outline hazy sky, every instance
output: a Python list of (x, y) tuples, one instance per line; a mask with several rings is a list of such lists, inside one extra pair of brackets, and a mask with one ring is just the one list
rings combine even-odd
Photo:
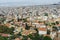
[(21, 5), (40, 5), (51, 4), (60, 2), (60, 0), (0, 0), (0, 6), (8, 6)]

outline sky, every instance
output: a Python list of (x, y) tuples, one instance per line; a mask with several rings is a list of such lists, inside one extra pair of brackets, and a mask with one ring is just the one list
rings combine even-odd
[(24, 6), (33, 5), (41, 5), (52, 4), (60, 2), (60, 0), (0, 0), (0, 6), (22, 6), (26, 5)]

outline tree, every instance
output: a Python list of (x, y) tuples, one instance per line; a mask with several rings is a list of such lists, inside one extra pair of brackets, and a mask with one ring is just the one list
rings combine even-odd
[(34, 28), (37, 32), (38, 34), (38, 29), (36, 28)]
[(8, 28), (7, 32), (10, 34), (14, 34), (13, 30), (14, 32), (14, 28), (12, 27), (10, 28)]
[(48, 26), (48, 23), (45, 23), (46, 26)]
[(9, 40), (12, 40), (19, 37), (19, 35), (13, 35), (9, 37)]
[(0, 18), (0, 23), (5, 23), (3, 22), (7, 19), (3, 18)]
[(20, 32), (16, 35), (22, 36), (21, 32)]
[(57, 20), (56, 22), (57, 26), (59, 23)]
[(54, 31), (58, 31), (58, 28), (55, 26), (52, 27)]
[(48, 16), (48, 13), (44, 13), (44, 16)]
[(26, 25), (25, 29), (28, 30), (30, 29), (30, 26), (28, 26), (27, 22)]
[(11, 28), (6, 27), (8, 26), (0, 25), (0, 26), (0, 33), (2, 33), (13, 34), (14, 28), (13, 27)]
[(0, 40), (9, 40), (7, 39), (9, 38), (5, 37), (0, 36)]
[(50, 30), (47, 30), (47, 34), (50, 35)]
[(27, 40), (28, 38), (28, 36), (23, 36), (23, 39), (21, 40)]
[(56, 35), (58, 38), (58, 28), (55, 26), (53, 26), (53, 30), (56, 31), (57, 35)]
[(55, 25), (54, 21), (53, 23), (50, 24)]
[(24, 18), (23, 21), (26, 22), (27, 22), (27, 18)]
[(43, 40), (52, 40), (50, 37), (46, 36), (45, 36)]
[(5, 33), (3, 32), (7, 31), (8, 28), (6, 26), (0, 25), (0, 33)]
[(43, 35), (39, 35), (38, 33), (33, 33), (35, 34), (29, 34), (28, 37), (33, 40), (43, 40), (44, 35), (43, 37)]

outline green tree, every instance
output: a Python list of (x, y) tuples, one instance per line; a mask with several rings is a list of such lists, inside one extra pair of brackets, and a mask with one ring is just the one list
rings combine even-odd
[(27, 40), (28, 38), (28, 36), (23, 36), (23, 39), (21, 40)]
[(0, 33), (2, 33), (13, 34), (14, 28), (13, 27), (11, 28), (6, 27), (8, 26), (0, 25), (0, 26)]
[(26, 22), (27, 22), (27, 18), (24, 18), (23, 21)]
[(37, 32), (38, 34), (38, 29), (36, 28), (34, 28)]
[(56, 31), (57, 35), (56, 35), (58, 38), (58, 28), (55, 26), (53, 26), (53, 30)]
[(3, 22), (7, 19), (4, 18), (0, 18), (0, 21)]
[(47, 30), (47, 34), (50, 35), (50, 30)]
[(54, 31), (58, 31), (58, 28), (55, 26), (52, 27)]
[(25, 29), (28, 30), (30, 29), (30, 26), (28, 26), (27, 22), (26, 25)]
[(44, 13), (44, 16), (48, 16), (48, 13)]
[(9, 40), (7, 39), (9, 38), (5, 37), (0, 36), (0, 40)]
[(56, 20), (56, 24), (59, 24), (58, 20), (57, 22)]
[(53, 23), (50, 24), (55, 25), (54, 21)]
[(13, 35), (9, 37), (9, 40), (12, 40), (19, 37), (19, 35)]
[(43, 40), (52, 40), (50, 37), (46, 36), (45, 36)]
[(33, 34), (29, 34), (28, 37), (33, 40), (43, 40), (43, 35), (40, 35), (37, 33)]

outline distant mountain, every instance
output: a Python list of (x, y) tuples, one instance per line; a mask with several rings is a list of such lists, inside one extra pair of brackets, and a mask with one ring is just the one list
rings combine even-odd
[(60, 5), (60, 2), (52, 4), (53, 5)]

